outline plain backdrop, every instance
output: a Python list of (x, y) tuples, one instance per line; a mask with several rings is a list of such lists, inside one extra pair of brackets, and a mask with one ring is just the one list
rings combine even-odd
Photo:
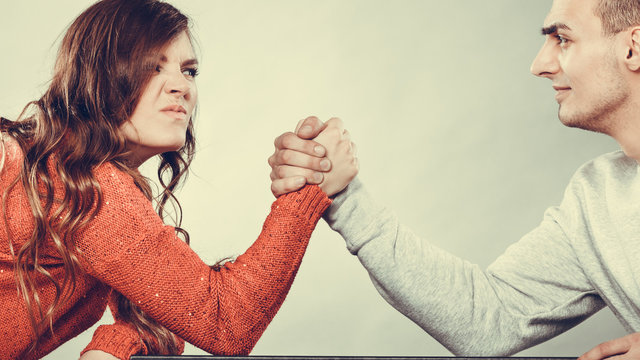
[[(466, 0), (446, 1), (424, 0), (183, 0), (170, 2), (191, 17), (201, 63), (199, 79), (198, 151), (189, 181), (179, 194), (194, 250), (208, 263), (241, 253), (255, 240), (272, 201), (267, 158), (273, 151), (273, 139), (309, 115), (342, 118), (357, 145), (361, 167), (360, 178), (379, 201), (391, 207), (404, 223), (433, 243), (485, 267), (509, 245), (538, 224), (546, 207), (558, 204), (570, 176), (585, 161), (619, 147), (605, 136), (562, 127), (556, 117), (557, 107), (550, 81), (533, 77), (528, 68), (543, 41), (540, 31), (550, 0)], [(320, 221), (289, 296), (252, 353), (262, 355), (450, 355), (446, 349), (379, 297), (358, 259), (348, 253), (343, 240)], [(65, 28), (92, 0), (22, 1), (0, 1), (0, 115), (14, 119), (28, 101), (39, 97), (49, 80), (57, 45)], [(601, 342), (624, 335), (624, 331), (607, 308), (573, 330), (518, 355), (577, 356)], [(91, 338), (92, 328), (49, 355), (47, 359), (74, 359)], [(200, 350), (187, 346), (186, 354), (203, 354)]]

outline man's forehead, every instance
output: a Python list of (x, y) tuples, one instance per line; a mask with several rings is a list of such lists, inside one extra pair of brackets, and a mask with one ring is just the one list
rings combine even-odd
[(548, 28), (554, 26), (559, 28), (564, 27), (570, 30), (585, 30), (594, 26), (598, 27), (598, 32), (601, 25), (600, 20), (595, 14), (594, 10), (597, 0), (554, 0), (550, 10), (544, 21), (544, 28)]

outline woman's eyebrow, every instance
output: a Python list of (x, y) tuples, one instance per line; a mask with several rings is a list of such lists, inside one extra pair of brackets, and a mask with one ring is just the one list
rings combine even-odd
[[(197, 65), (198, 64), (198, 60), (195, 58), (190, 58), (192, 59), (188, 59), (182, 62), (181, 61), (181, 66)], [(168, 60), (166, 56), (164, 55), (162, 55), (159, 60), (160, 60), (160, 62), (166, 63)]]
[(189, 59), (182, 62), (181, 65), (183, 66), (198, 65), (198, 60), (194, 58), (190, 59)]

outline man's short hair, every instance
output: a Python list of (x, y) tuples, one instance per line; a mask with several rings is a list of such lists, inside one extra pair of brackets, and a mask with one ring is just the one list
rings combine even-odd
[(616, 34), (635, 25), (640, 25), (640, 0), (600, 0), (594, 9), (595, 15), (601, 19), (604, 34), (611, 36)]

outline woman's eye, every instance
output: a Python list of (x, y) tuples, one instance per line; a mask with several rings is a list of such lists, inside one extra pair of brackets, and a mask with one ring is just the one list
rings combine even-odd
[(161, 67), (160, 65), (156, 65), (155, 70), (156, 72), (160, 72), (161, 71)]
[(198, 70), (195, 68), (187, 68), (189, 69), (184, 69), (183, 72), (184, 75), (194, 78), (195, 77), (198, 75)]

